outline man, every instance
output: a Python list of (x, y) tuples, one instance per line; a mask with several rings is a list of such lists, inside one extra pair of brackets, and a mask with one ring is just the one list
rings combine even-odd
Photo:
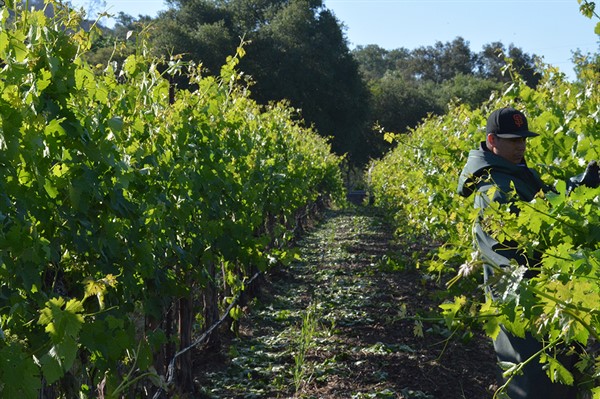
[[(487, 121), (487, 137), (478, 149), (470, 151), (467, 162), (459, 178), (458, 193), (467, 198), (476, 191), (475, 207), (483, 210), (493, 201), (509, 204), (513, 201), (530, 201), (541, 191), (553, 190), (541, 180), (538, 174), (527, 166), (525, 159), (527, 139), (535, 137), (539, 134), (529, 131), (527, 119), (523, 113), (511, 107), (505, 107), (492, 112)], [(516, 242), (499, 242), (493, 237), (477, 222), (474, 227), (475, 244), (484, 262), (484, 279), (488, 293), (494, 298), (496, 294), (493, 284), (494, 270), (510, 266), (512, 260), (523, 267), (533, 266), (536, 262), (518, 251)], [(515, 376), (508, 388), (508, 393), (511, 399), (576, 399), (576, 388), (552, 383), (539, 363), (538, 358), (526, 365), (523, 375)], [(515, 337), (503, 328), (493, 343), (499, 361), (517, 363), (524, 361), (535, 354), (542, 348), (542, 344), (529, 334), (524, 338)], [(569, 188), (579, 185), (597, 187), (600, 182), (598, 166), (594, 160), (588, 166), (585, 173), (570, 180)], [(524, 277), (531, 277), (534, 273), (529, 269)], [(512, 211), (517, 213), (517, 207), (511, 207)]]

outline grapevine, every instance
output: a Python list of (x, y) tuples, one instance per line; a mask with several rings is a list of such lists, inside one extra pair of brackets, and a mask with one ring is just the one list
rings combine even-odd
[[(150, 57), (141, 37), (138, 50), (121, 64), (89, 66), (84, 59), (98, 28), (85, 32), (80, 27), (81, 15), (53, 1), (56, 17), (49, 18), (41, 11), (0, 9), (0, 123), (0, 382), (2, 397), (37, 398), (41, 391), (70, 397), (136, 395), (136, 389), (173, 390), (164, 377), (176, 352), (192, 345), (192, 335), (208, 331), (257, 271), (265, 271), (275, 264), (288, 262), (295, 254), (287, 248), (298, 216), (314, 203), (341, 195), (340, 158), (331, 154), (329, 144), (313, 131), (295, 122), (295, 113), (285, 103), (263, 108), (251, 100), (236, 65), (244, 53), (243, 45), (223, 66), (220, 77), (203, 76), (200, 66)], [(188, 354), (178, 357), (177, 383), (182, 390), (191, 384)], [(194, 90), (173, 90), (169, 76), (187, 75)], [(230, 317), (239, 316), (239, 305), (231, 307)]]
[[(523, 337), (526, 331), (546, 343), (545, 350), (533, 358), (523, 360), (546, 362), (551, 380), (573, 385), (573, 375), (554, 357), (554, 347), (585, 347), (599, 338), (600, 328), (599, 276), (600, 190), (580, 187), (567, 195), (565, 180), (582, 172), (589, 161), (600, 159), (600, 94), (597, 71), (587, 67), (581, 71), (580, 81), (570, 82), (555, 68), (543, 65), (543, 79), (536, 89), (528, 88), (516, 73), (513, 81), (478, 109), (473, 109), (459, 103), (451, 104), (447, 115), (431, 117), (407, 134), (395, 136), (396, 149), (370, 166), (371, 190), (376, 202), (395, 218), (399, 235), (418, 235), (435, 244), (427, 269), (449, 282), (449, 294), (465, 289), (461, 294), (441, 305), (442, 316), (451, 325), (475, 318), (485, 333), (494, 338), (502, 324), (515, 335)], [(485, 121), (491, 110), (515, 105), (528, 115), (531, 130), (541, 135), (528, 143), (527, 162), (541, 172), (544, 182), (555, 186), (557, 192), (538, 196), (530, 203), (521, 203), (519, 215), (512, 215), (505, 205), (490, 206), (485, 215), (486, 223), (496, 237), (514, 239), (525, 253), (542, 255), (537, 277), (523, 279), (525, 268), (515, 265), (502, 274), (503, 300), (492, 302), (479, 295), (473, 295), (469, 283), (483, 284), (481, 265), (472, 245), (471, 227), (478, 216), (471, 199), (465, 200), (456, 193), (457, 180), (468, 153), (485, 139)], [(590, 378), (583, 383), (596, 397), (600, 397), (592, 377), (598, 373), (597, 353), (582, 350), (577, 369)], [(516, 373), (523, 365), (508, 365), (508, 375)]]

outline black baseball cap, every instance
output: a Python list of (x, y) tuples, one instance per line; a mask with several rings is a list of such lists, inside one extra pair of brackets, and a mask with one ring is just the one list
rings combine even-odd
[(501, 138), (509, 138), (532, 137), (540, 136), (539, 134), (529, 131), (526, 117), (523, 113), (511, 107), (505, 107), (492, 112), (488, 118), (487, 123), (487, 134), (494, 134)]

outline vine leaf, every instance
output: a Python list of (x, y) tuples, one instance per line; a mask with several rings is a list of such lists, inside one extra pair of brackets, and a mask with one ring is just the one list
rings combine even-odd
[(81, 314), (84, 310), (82, 302), (76, 299), (72, 299), (65, 303), (65, 298), (54, 298), (46, 302), (46, 307), (41, 310), (38, 324), (45, 325), (45, 330), (49, 335), (53, 344), (48, 351), (40, 360), (42, 371), (48, 383), (51, 384), (61, 378), (72, 366), (76, 358), (78, 348), (77, 339), (84, 321), (83, 315)]
[(1, 391), (2, 397), (11, 398), (15, 398), (34, 399), (39, 397), (38, 391), (41, 386), (38, 369), (32, 357), (24, 353), (18, 344), (14, 343), (0, 349), (0, 380), (5, 382)]

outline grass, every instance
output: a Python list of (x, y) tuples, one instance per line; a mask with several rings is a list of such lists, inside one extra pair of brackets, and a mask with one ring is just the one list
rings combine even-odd
[(307, 367), (306, 360), (308, 353), (315, 345), (315, 338), (318, 332), (319, 324), (316, 315), (316, 306), (312, 304), (310, 305), (302, 317), (302, 321), (296, 341), (296, 353), (294, 357), (295, 364), (294, 369), (294, 385), (296, 395), (301, 389), (302, 385), (310, 381), (312, 376), (307, 374), (309, 371), (309, 367)]

